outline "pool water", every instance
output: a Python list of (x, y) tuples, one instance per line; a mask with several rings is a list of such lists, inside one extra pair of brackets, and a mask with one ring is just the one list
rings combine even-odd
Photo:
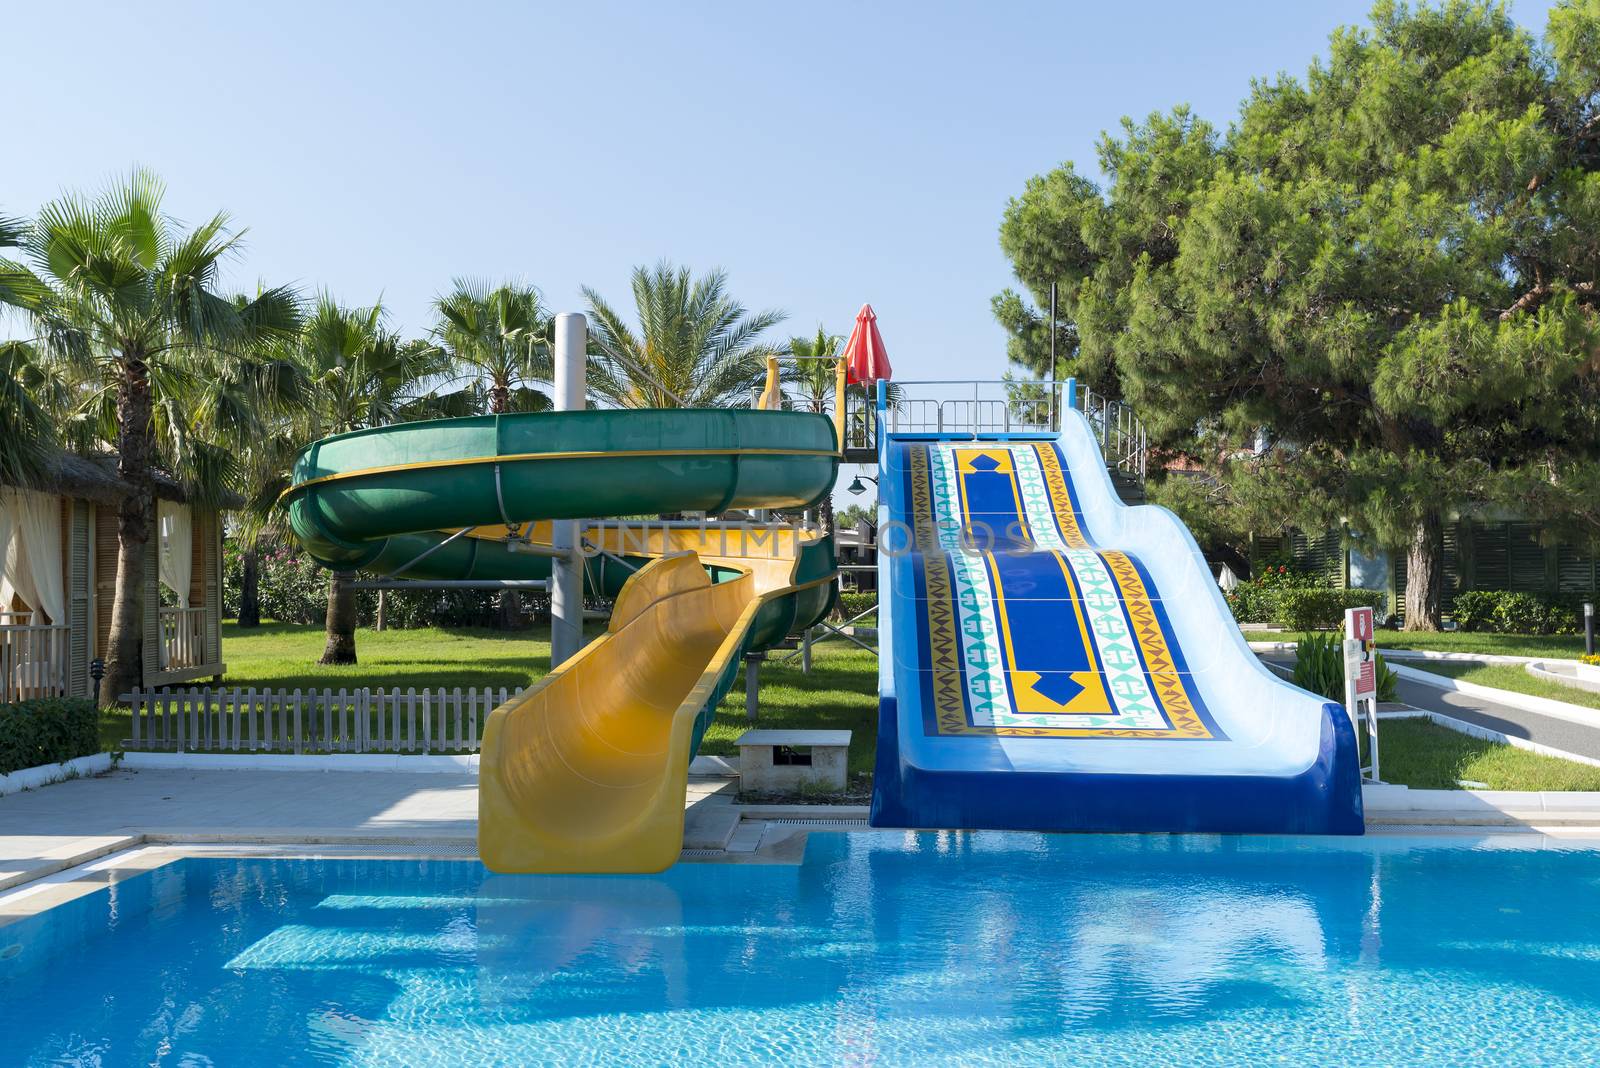
[(1007, 1063), (1600, 1064), (1600, 852), (1535, 837), (1312, 839), (813, 832), (802, 866), (681, 865), (658, 877), (496, 877), (474, 862), (368, 860), (188, 859), (130, 879), (0, 931), (0, 1061), (7, 1065), (374, 1065)]

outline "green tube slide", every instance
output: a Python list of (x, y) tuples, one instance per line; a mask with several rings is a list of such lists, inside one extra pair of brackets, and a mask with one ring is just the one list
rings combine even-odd
[[(410, 580), (529, 580), (549, 577), (550, 558), (521, 550), (502, 537), (449, 537), (459, 528), (518, 528), (542, 520), (657, 516), (661, 513), (739, 509), (804, 509), (821, 500), (834, 486), (839, 460), (833, 425), (825, 416), (795, 411), (652, 409), (512, 414), (419, 422), (367, 429), (319, 440), (300, 452), (284, 500), (295, 535), (317, 562), (330, 569)], [(597, 556), (585, 563), (590, 593), (611, 597), (646, 558)], [(802, 544), (797, 574), (827, 574), (834, 570), (831, 538)], [(799, 610), (799, 616), (826, 613), (826, 603)]]

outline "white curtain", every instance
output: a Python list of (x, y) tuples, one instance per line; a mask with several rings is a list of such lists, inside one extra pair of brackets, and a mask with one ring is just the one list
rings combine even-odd
[(191, 511), (187, 505), (161, 499), (158, 503), (158, 515), (160, 536), (159, 567), (159, 579), (176, 595), (181, 607), (188, 608), (192, 576), (192, 558), (193, 544)]
[(17, 505), (14, 500), (17, 491), (0, 488), (0, 611), (9, 611), (16, 591), (11, 579), (12, 570), (9, 558), (10, 548), (13, 541)]
[[(7, 600), (14, 593), (36, 612), (34, 623), (64, 624), (66, 620), (66, 594), (62, 555), (60, 501), (57, 497), (35, 492), (13, 491), (5, 497), (4, 509), (9, 515), (10, 535), (4, 557), (4, 580), (0, 582), (0, 599)], [(40, 611), (46, 618), (38, 618)]]

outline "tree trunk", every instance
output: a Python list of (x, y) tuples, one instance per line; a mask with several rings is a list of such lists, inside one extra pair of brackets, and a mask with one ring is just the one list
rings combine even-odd
[(237, 626), (242, 629), (252, 629), (260, 627), (259, 572), (259, 550), (252, 546), (241, 553), (242, 572)]
[(384, 632), (387, 627), (387, 602), (389, 590), (381, 589), (378, 593), (374, 629), (378, 632)]
[(351, 572), (335, 572), (330, 578), (327, 602), (325, 650), (318, 662), (325, 665), (357, 663), (355, 635), (357, 623), (356, 591), (349, 586), (355, 575)]
[(495, 628), (503, 630), (517, 630), (525, 627), (525, 621), (522, 603), (518, 591), (510, 589), (501, 591), (498, 601), (495, 619)]
[(830, 490), (829, 494), (822, 499), (818, 506), (818, 520), (824, 535), (832, 535), (835, 531), (835, 516), (834, 507)]
[(102, 705), (115, 704), (123, 694), (143, 685), (144, 613), (147, 545), (153, 524), (154, 502), (150, 462), (153, 451), (152, 400), (149, 371), (142, 352), (134, 351), (122, 353), (116, 401), (118, 426), (118, 475), (131, 490), (119, 507), (118, 534), (118, 561), (111, 621), (99, 698)]
[(489, 410), (491, 414), (501, 414), (509, 411), (510, 399), (510, 389), (508, 383), (494, 382), (491, 386), (489, 393)]
[(1438, 631), (1441, 626), (1442, 547), (1443, 539), (1441, 517), (1436, 512), (1424, 518), (1415, 528), (1407, 554), (1404, 631)]

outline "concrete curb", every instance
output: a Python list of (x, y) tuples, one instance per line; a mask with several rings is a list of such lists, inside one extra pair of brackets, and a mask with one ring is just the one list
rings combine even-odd
[[(123, 756), (120, 766), (132, 770), (242, 770), (300, 772), (402, 772), (456, 774), (476, 777), (479, 773), (479, 754), (444, 755), (360, 754), (315, 754), (301, 755), (260, 753), (250, 754), (131, 752)], [(691, 776), (738, 778), (738, 758), (702, 755), (695, 757), (688, 771)], [(0, 795), (9, 792), (0, 787)]]
[(1581, 675), (1575, 671), (1571, 674), (1554, 669), (1559, 666), (1576, 666), (1577, 661), (1554, 659), (1542, 659), (1527, 663), (1524, 668), (1531, 677), (1573, 689), (1591, 692), (1600, 693), (1600, 680)]
[(97, 753), (64, 762), (21, 769), (5, 775), (0, 775), (0, 797), (84, 776), (103, 774), (111, 769), (112, 759), (110, 753)]
[(1465, 814), (1518, 822), (1530, 815), (1542, 815), (1567, 819), (1580, 818), (1600, 825), (1600, 792), (1534, 792), (1478, 790), (1426, 790), (1388, 784), (1368, 784), (1363, 786), (1363, 803), (1368, 815), (1382, 817), (1402, 815), (1409, 817), (1431, 813)]
[[(1520, 656), (1505, 654), (1467, 653), (1423, 650), (1390, 649), (1380, 647), (1377, 651), (1387, 662), (1408, 660), (1454, 662), (1477, 662), (1503, 664), (1524, 664), (1537, 661), (1550, 662), (1576, 662), (1549, 657)], [(1258, 653), (1291, 654), (1295, 652), (1297, 643), (1286, 641), (1251, 641), (1247, 643), (1253, 651)]]
[(129, 752), (122, 757), (121, 767), (133, 770), (245, 770), (291, 772), (404, 772), (478, 775), (478, 754), (449, 755), (353, 754), (318, 754), (304, 755), (249, 753), (238, 754)]

